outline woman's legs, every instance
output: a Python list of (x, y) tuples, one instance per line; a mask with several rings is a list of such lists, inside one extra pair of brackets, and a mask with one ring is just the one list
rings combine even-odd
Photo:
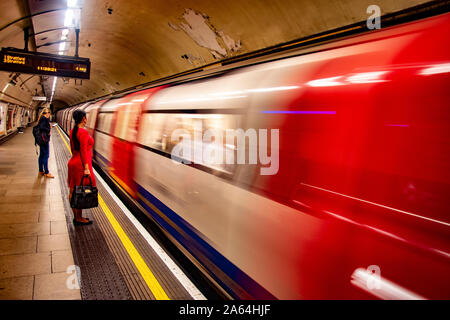
[(40, 154), (40, 171), (41, 169), (43, 170), (39, 172), (44, 172), (44, 175), (48, 178), (54, 178), (54, 176), (50, 174), (48, 169), (49, 149), (49, 143), (47, 143), (39, 147), (41, 151)]
[(47, 144), (40, 145), (40, 153), (38, 161), (39, 161), (39, 172), (43, 172), (46, 174), (50, 173), (49, 172), (48, 168), (49, 150), (49, 143), (45, 143)]
[(44, 160), (43, 162), (44, 156), (45, 148), (42, 147), (44, 146), (39, 146), (40, 151), (39, 154), (38, 160), (39, 172), (43, 174), (44, 174)]
[[(79, 222), (88, 222), (89, 220), (87, 219), (82, 217), (82, 209), (78, 209), (72, 208), (72, 210), (74, 215), (74, 219)], [(72, 195), (73, 190), (72, 188), (69, 192), (69, 203), (70, 203)]]

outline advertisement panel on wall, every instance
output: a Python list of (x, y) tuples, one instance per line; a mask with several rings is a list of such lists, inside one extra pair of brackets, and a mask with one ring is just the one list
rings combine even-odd
[(0, 137), (6, 134), (6, 120), (7, 104), (0, 102)]

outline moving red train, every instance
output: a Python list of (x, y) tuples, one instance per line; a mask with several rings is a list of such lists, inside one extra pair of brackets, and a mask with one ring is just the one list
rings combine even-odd
[[(72, 129), (72, 111), (82, 107), (88, 114), (88, 127), (95, 140), (95, 161), (138, 202), (176, 244), (214, 281), (232, 297), (244, 299), (450, 299), (450, 129), (450, 13), (351, 37), (298, 52), (294, 56), (242, 68), (213, 77), (138, 91), (124, 96), (68, 108), (57, 113), (57, 121), (67, 133)], [(270, 155), (275, 162), (212, 164), (190, 154), (185, 155), (186, 164), (174, 163), (172, 153), (181, 140), (173, 137), (174, 130), (181, 130), (197, 144), (209, 128), (225, 134), (229, 129), (241, 129), (248, 134), (249, 146), (252, 139), (251, 130), (278, 130), (278, 141), (274, 135), (268, 144), (279, 142)], [(223, 155), (237, 156), (237, 140), (228, 141), (215, 139)], [(263, 175), (260, 170), (271, 166), (272, 174)], [(248, 158), (256, 149), (247, 146)], [(259, 141), (259, 154), (266, 146)]]

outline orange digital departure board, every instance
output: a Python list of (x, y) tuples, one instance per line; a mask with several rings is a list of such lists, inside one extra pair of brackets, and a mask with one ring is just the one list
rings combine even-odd
[(90, 60), (87, 58), (82, 58), (35, 52), (30, 52), (13, 48), (3, 48), (0, 52), (0, 71), (6, 71), (33, 74), (48, 75), (62, 77), (73, 78), (90, 79)]

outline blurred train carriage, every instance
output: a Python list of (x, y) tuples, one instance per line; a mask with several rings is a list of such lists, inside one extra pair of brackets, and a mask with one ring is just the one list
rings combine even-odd
[[(450, 298), (449, 184), (450, 180), (449, 142), (450, 100), (449, 13), (434, 17), (321, 45), (306, 54), (300, 50), (296, 56), (238, 69), (219, 76), (135, 92), (121, 97), (83, 105), (89, 117), (87, 128), (95, 137), (95, 159), (101, 168), (141, 205), (166, 233), (207, 274), (232, 297), (247, 299), (323, 299), (376, 298), (395, 299), (420, 298)], [(203, 135), (210, 127), (225, 133), (227, 129), (279, 129), (279, 163), (273, 175), (262, 175), (261, 170), (269, 166), (258, 164), (210, 164), (192, 156), (190, 164), (176, 164), (171, 157), (172, 150), (180, 141), (171, 137), (175, 129), (182, 129), (192, 136)], [(58, 122), (66, 132), (70, 132), (73, 107), (58, 112)], [(379, 288), (368, 288), (365, 270), (379, 271)], [(223, 143), (223, 154), (236, 154), (237, 144)]]

